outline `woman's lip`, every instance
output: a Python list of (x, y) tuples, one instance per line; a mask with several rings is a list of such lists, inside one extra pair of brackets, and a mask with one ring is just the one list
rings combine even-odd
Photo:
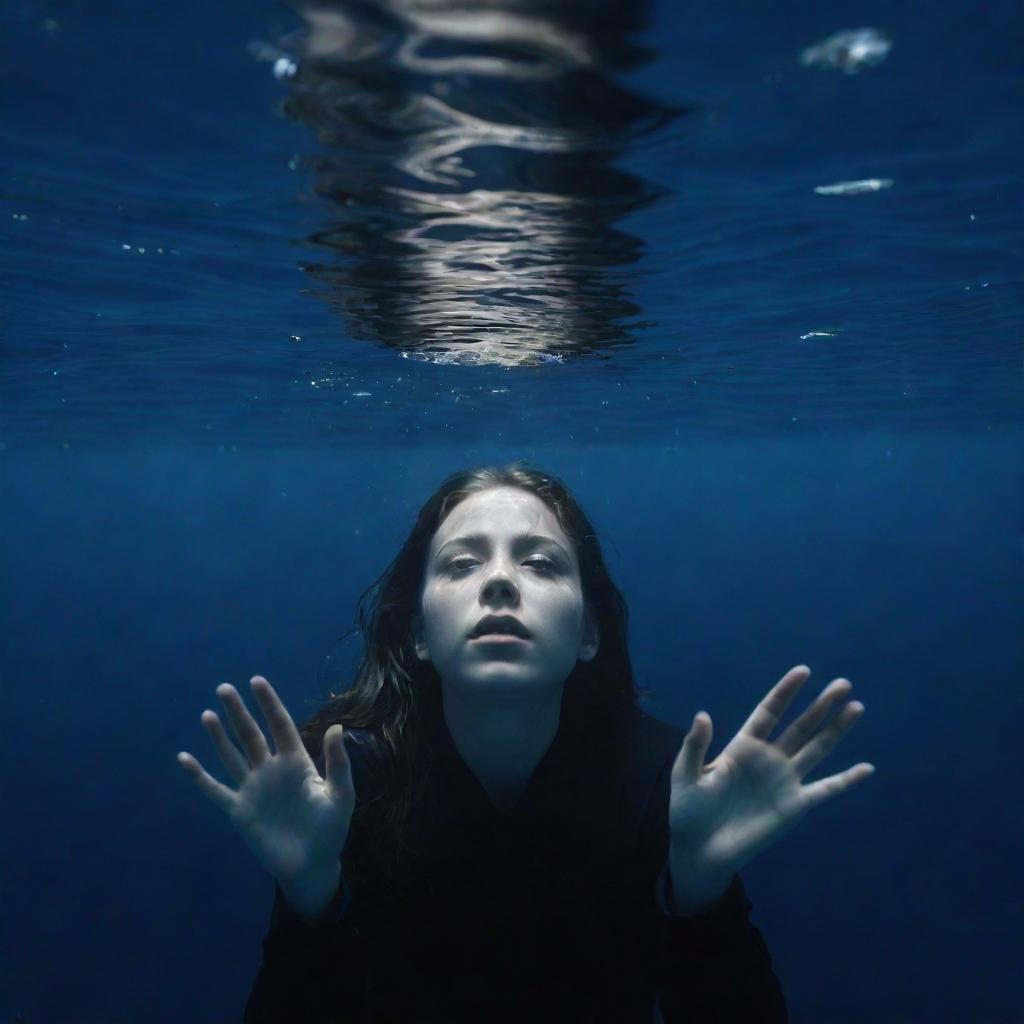
[(473, 638), (472, 642), (495, 642), (502, 643), (516, 641), (525, 642), (527, 639), (514, 634), (502, 633), (487, 633)]

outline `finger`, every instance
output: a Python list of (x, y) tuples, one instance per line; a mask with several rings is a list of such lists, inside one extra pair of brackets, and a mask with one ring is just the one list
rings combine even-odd
[(201, 791), (216, 805), (228, 814), (234, 803), (236, 798), (234, 792), (208, 775), (196, 759), (186, 752), (179, 752), (177, 756), (178, 762), (193, 779)]
[(853, 726), (863, 713), (865, 709), (862, 703), (855, 701), (848, 703), (829, 724), (793, 756), (791, 763), (792, 768), (801, 779), (811, 772), (835, 747), (849, 729)]
[(705, 712), (698, 712), (695, 716), (690, 730), (687, 734), (672, 769), (671, 778), (672, 785), (680, 784), (692, 784), (701, 778), (705, 758), (713, 736), (713, 724), (709, 715)]
[(251, 766), (255, 768), (269, 758), (271, 754), (264, 735), (248, 710), (237, 691), (230, 683), (223, 683), (215, 689), (223, 704), (233, 730)]
[(219, 718), (215, 712), (208, 709), (201, 714), (201, 723), (209, 734), (225, 768), (229, 774), (239, 785), (243, 784), (250, 770), (250, 764), (227, 735)]
[(741, 728), (740, 733), (765, 741), (778, 723), (796, 694), (810, 676), (811, 670), (805, 665), (799, 665), (789, 670), (768, 693)]
[(802, 787), (801, 793), (805, 807), (809, 809), (849, 789), (863, 781), (874, 773), (875, 769), (871, 763), (860, 763), (841, 773), (818, 781)]
[(795, 754), (813, 737), (819, 726), (828, 716), (834, 707), (843, 702), (852, 690), (852, 685), (848, 680), (840, 678), (832, 681), (805, 712), (789, 726), (775, 742), (776, 746), (790, 757)]
[(254, 676), (250, 681), (250, 685), (268, 723), (278, 753), (290, 753), (303, 752), (305, 748), (292, 718), (270, 683), (263, 676)]
[(325, 779), (329, 796), (336, 801), (346, 797), (354, 797), (355, 793), (350, 761), (345, 747), (343, 726), (339, 723), (329, 728), (324, 736)]

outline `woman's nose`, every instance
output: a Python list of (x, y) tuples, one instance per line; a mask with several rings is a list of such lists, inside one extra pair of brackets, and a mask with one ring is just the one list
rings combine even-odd
[(483, 593), (488, 597), (492, 597), (499, 593), (503, 593), (507, 596), (517, 596), (517, 588), (510, 574), (506, 568), (499, 566), (494, 568), (485, 581)]

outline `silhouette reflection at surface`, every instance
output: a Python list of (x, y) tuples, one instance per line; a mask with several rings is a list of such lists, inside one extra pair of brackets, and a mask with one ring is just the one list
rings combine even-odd
[(350, 336), (395, 348), (408, 358), (472, 365), (534, 365), (631, 343), (629, 329), (640, 310), (629, 300), (627, 266), (639, 258), (642, 243), (615, 226), (623, 216), (659, 197), (658, 189), (614, 165), (634, 137), (661, 127), (685, 111), (638, 96), (613, 78), (651, 56), (628, 38), (644, 26), (643, 6), (513, 2), (451, 4), (395, 0), (294, 7), (306, 25), (258, 52), (290, 86), (284, 113), (314, 128), (324, 153), (312, 159), (317, 193), (335, 202), (338, 217), (309, 241), (335, 255), (302, 266), (319, 283), (313, 292), (345, 315)]

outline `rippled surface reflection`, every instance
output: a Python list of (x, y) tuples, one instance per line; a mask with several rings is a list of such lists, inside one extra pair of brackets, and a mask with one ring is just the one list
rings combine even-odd
[(297, 9), (306, 25), (261, 52), (290, 83), (284, 112), (313, 128), (326, 154), (310, 160), (318, 193), (334, 201), (338, 216), (312, 239), (334, 257), (305, 263), (302, 268), (319, 283), (315, 293), (345, 315), (348, 335), (398, 349), (407, 358), (460, 364), (533, 365), (630, 343), (630, 328), (640, 311), (629, 298), (627, 266), (638, 258), (641, 242), (615, 225), (624, 215), (658, 198), (659, 190), (614, 164), (636, 135), (654, 130), (688, 110), (641, 97), (615, 78), (644, 60), (649, 53), (628, 40), (644, 24), (643, 6), (515, 2), (449, 4), (400, 0)]
[(41, 5), (0, 5), (11, 95), (0, 130), (6, 159), (0, 249), (0, 451), (38, 443), (62, 452), (123, 444), (246, 447), (481, 445), (690, 443), (722, 438), (806, 437), (851, 431), (997, 433), (1024, 423), (1021, 329), (1024, 204), (1019, 203), (1023, 99), (1014, 5), (998, 2), (981, 21), (967, 0), (949, 0), (943, 17), (923, 19), (897, 5), (874, 22), (874, 42), (893, 41), (886, 55), (843, 34), (865, 24), (806, 3), (790, 7), (652, 4), (648, 20), (634, 7), (355, 6), (281, 9), (244, 3)]

